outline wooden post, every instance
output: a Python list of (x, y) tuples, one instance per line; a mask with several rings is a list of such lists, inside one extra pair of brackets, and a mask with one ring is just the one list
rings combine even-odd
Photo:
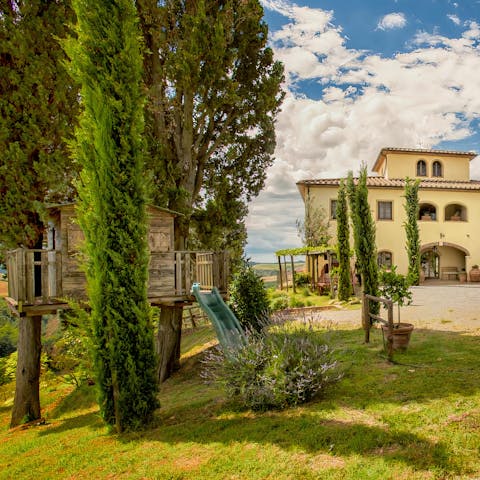
[(283, 283), (282, 266), (280, 256), (277, 257), (279, 268), (279, 273), (280, 285), (280, 289), (283, 290)]
[(394, 302), (390, 301), (387, 303), (388, 319), (388, 325), (387, 348), (387, 354), (389, 362), (393, 361), (393, 303)]
[(370, 335), (370, 320), (369, 301), (368, 297), (364, 294), (363, 293), (362, 300), (362, 321), (363, 327), (365, 331), (365, 343), (369, 343)]
[(296, 293), (295, 276), (295, 271), (293, 255), (290, 255), (291, 266), (292, 270), (292, 283), (293, 293)]
[(285, 273), (286, 283), (286, 289), (288, 293), (288, 271), (287, 266), (286, 257), (285, 255), (283, 256), (284, 262)]

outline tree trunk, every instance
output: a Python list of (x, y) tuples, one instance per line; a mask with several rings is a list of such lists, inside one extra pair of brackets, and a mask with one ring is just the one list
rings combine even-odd
[(164, 382), (172, 373), (180, 368), (180, 345), (182, 322), (182, 318), (183, 310), (181, 306), (162, 306), (161, 309), (159, 323), (156, 346), (159, 361), (158, 370), (158, 379), (159, 383)]
[(40, 409), (39, 387), (40, 367), (41, 341), (41, 324), (42, 316), (34, 316), (32, 317), (23, 317), (19, 319), (18, 358), (16, 372), (16, 389), (10, 427), (15, 427), (21, 423), (39, 419), (41, 414)]

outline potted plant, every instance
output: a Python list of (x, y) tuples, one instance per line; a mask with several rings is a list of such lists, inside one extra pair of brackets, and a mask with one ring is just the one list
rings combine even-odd
[[(412, 294), (407, 277), (396, 272), (396, 266), (392, 266), (389, 270), (382, 269), (379, 274), (379, 290), (380, 296), (390, 299), (395, 304), (397, 304), (398, 316), (398, 321), (394, 324), (393, 331), (393, 346), (394, 350), (406, 350), (414, 327), (411, 323), (402, 323), (400, 320), (400, 307), (411, 304), (412, 300)], [(388, 333), (388, 325), (382, 325), (382, 329), (384, 333)]]
[(476, 264), (472, 266), (472, 268), (469, 273), (470, 281), (473, 282), (479, 282), (480, 280), (480, 270), (478, 265)]

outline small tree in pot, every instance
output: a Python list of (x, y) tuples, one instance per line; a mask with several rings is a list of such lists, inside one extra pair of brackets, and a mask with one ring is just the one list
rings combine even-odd
[(407, 277), (396, 272), (396, 266), (392, 266), (389, 270), (384, 268), (379, 272), (379, 288), (380, 296), (390, 299), (395, 304), (398, 306), (398, 323), (400, 323), (400, 307), (411, 304), (412, 300), (412, 293), (410, 290), (410, 284)]
[[(393, 266), (389, 269), (382, 269), (379, 274), (379, 290), (380, 296), (391, 300), (398, 308), (398, 322), (394, 325), (393, 336), (393, 350), (406, 349), (413, 329), (413, 325), (408, 323), (400, 323), (400, 307), (411, 304), (412, 300), (412, 293), (410, 290), (410, 284), (407, 277), (396, 272), (396, 266)], [(388, 331), (388, 326), (382, 326), (383, 332)]]

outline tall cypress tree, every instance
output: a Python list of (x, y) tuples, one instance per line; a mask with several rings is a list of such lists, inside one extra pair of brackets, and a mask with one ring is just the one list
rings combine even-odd
[(338, 287), (338, 296), (339, 300), (344, 301), (348, 300), (352, 292), (350, 264), (350, 253), (349, 224), (347, 200), (347, 187), (342, 179), (338, 193), (336, 210), (337, 224), (337, 234), (338, 256), (339, 264)]
[(141, 89), (142, 61), (135, 7), (133, 0), (74, 0), (73, 4), (78, 18), (77, 30), (78, 38), (70, 43), (74, 71), (82, 85), (81, 94), (84, 109), (77, 134), (76, 157), (83, 167), (81, 174), (79, 217), (86, 239), (88, 262), (87, 276), (95, 343), (95, 362), (101, 412), (107, 423), (114, 425), (118, 431), (137, 427), (149, 421), (158, 403), (156, 398), (155, 361), (150, 313), (147, 297), (148, 261), (147, 242), (146, 195), (142, 152), (143, 108), (144, 100)]
[(420, 245), (420, 237), (418, 224), (419, 208), (419, 203), (418, 194), (420, 181), (407, 178), (405, 185), (405, 202), (404, 206), (406, 214), (406, 220), (404, 224), (406, 235), (406, 248), (408, 256), (408, 272), (407, 277), (410, 285), (419, 285), (421, 264)]
[[(355, 247), (358, 268), (361, 274), (363, 291), (364, 293), (376, 296), (378, 293), (378, 268), (376, 250), (376, 242), (375, 227), (370, 207), (368, 201), (367, 174), (367, 169), (365, 165), (361, 168), (357, 186), (355, 185), (351, 174), (349, 174), (348, 185), (348, 193), (351, 206), (354, 231)], [(371, 307), (372, 313), (378, 313), (379, 309), (379, 304), (374, 302)]]

